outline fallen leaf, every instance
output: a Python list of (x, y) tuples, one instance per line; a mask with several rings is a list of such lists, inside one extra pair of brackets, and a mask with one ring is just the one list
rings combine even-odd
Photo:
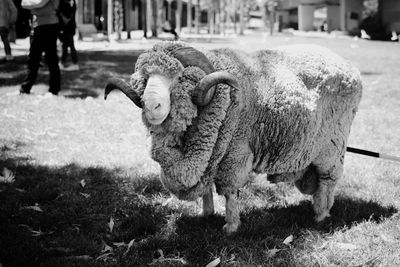
[(113, 250), (113, 248), (108, 245), (105, 243), (104, 242), (104, 246), (101, 252), (102, 253), (112, 252)]
[(271, 249), (267, 251), (266, 252), (267, 256), (270, 258), (274, 257), (280, 250), (281, 252), (281, 249), (278, 249), (274, 248), (272, 249)]
[[(133, 239), (127, 244), (127, 248), (123, 255), (125, 256), (130, 250), (134, 243), (135, 239)], [(162, 252), (160, 249), (161, 253), (162, 253)]]
[(43, 232), (39, 229), (38, 231), (32, 230), (31, 231), (32, 236), (34, 237), (38, 237), (43, 235), (45, 233)]
[(219, 257), (215, 259), (206, 265), (206, 267), (215, 267), (220, 264), (221, 261)]
[(341, 249), (348, 250), (353, 250), (357, 249), (357, 246), (353, 244), (349, 243), (338, 243), (335, 245)]
[(113, 231), (114, 223), (113, 219), (111, 216), (110, 218), (110, 222), (109, 220), (108, 226), (110, 230), (111, 233)]
[[(132, 239), (128, 244), (128, 249), (130, 249), (134, 243), (135, 239)], [(161, 252), (162, 252), (162, 251), (161, 250)]]
[(289, 235), (283, 242), (283, 244), (288, 245), (293, 241), (293, 235)]
[(86, 183), (84, 179), (83, 178), (80, 182), (80, 184), (82, 187), (83, 189), (85, 187)]
[(123, 242), (114, 242), (113, 245), (117, 247), (126, 246), (127, 244)]
[(20, 193), (26, 193), (26, 190), (18, 188), (15, 188), (16, 191)]
[(186, 260), (180, 257), (172, 258), (165, 258), (162, 250), (160, 249), (157, 250), (157, 251), (160, 255), (161, 256), (157, 259), (152, 259), (154, 260), (150, 263), (148, 265), (152, 266), (158, 264), (162, 264), (166, 262), (178, 262), (182, 264), (182, 265), (186, 265), (188, 264)]
[(81, 195), (86, 198), (89, 198), (90, 196), (90, 194), (80, 192), (80, 196)]
[(40, 207), (38, 203), (37, 203), (33, 206), (27, 206), (21, 207), (21, 209), (25, 209), (32, 210), (39, 212), (43, 212), (43, 211)]
[(107, 261), (112, 254), (111, 252), (107, 253), (101, 255), (96, 258), (96, 260), (98, 260)]
[(9, 184), (14, 182), (15, 180), (15, 176), (9, 169), (5, 168), (3, 168), (2, 175), (1, 177), (0, 175), (0, 183), (9, 183)]
[(164, 259), (164, 255), (162, 250), (160, 249), (157, 250), (160, 255), (159, 259)]

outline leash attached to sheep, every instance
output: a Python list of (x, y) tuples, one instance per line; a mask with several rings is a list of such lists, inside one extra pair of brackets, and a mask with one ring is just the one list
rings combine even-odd
[(348, 152), (374, 157), (384, 159), (400, 162), (400, 157), (384, 154), (366, 150), (359, 149), (351, 147), (347, 147), (346, 150)]

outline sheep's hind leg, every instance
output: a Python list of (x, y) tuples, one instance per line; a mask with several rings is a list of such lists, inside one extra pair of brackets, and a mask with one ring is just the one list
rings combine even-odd
[(203, 201), (203, 216), (209, 216), (214, 214), (214, 207), (213, 196), (213, 192), (212, 185), (208, 190), (208, 192), (202, 197)]
[(316, 222), (320, 222), (330, 216), (329, 212), (333, 205), (334, 201), (335, 187), (338, 179), (342, 176), (343, 172), (343, 165), (342, 161), (328, 169), (324, 169), (317, 166), (317, 170), (319, 177), (319, 182), (317, 191), (313, 195), (313, 207), (315, 214), (314, 218)]

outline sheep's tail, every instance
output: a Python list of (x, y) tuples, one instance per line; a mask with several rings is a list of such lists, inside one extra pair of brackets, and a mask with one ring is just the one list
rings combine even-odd
[(376, 152), (360, 149), (351, 147), (347, 147), (346, 150), (348, 152), (374, 157), (384, 159), (400, 162), (400, 157), (394, 156)]

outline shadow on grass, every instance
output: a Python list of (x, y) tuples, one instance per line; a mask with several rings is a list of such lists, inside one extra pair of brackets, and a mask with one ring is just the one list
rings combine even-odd
[[(177, 223), (177, 239), (166, 247), (182, 246), (187, 248), (185, 255), (190, 262), (200, 262), (205, 265), (207, 261), (203, 259), (210, 258), (210, 251), (215, 251), (215, 255), (220, 255), (229, 250), (229, 254), (221, 255), (227, 261), (233, 253), (238, 261), (241, 256), (240, 261), (248, 263), (253, 260), (252, 264), (256, 265), (277, 260), (272, 266), (278, 265), (282, 258), (278, 257), (271, 260), (265, 252), (272, 248), (284, 249), (288, 248), (282, 242), (288, 235), (293, 235), (298, 241), (291, 245), (296, 247), (303, 248), (304, 238), (300, 238), (306, 232), (315, 232), (321, 235), (332, 233), (345, 227), (349, 228), (357, 223), (368, 220), (379, 222), (397, 212), (394, 207), (384, 207), (374, 202), (367, 202), (362, 200), (339, 196), (336, 200), (335, 204), (331, 211), (331, 218), (320, 224), (316, 224), (313, 220), (314, 215), (310, 201), (302, 201), (299, 205), (286, 207), (268, 208), (254, 208), (241, 214), (242, 223), (238, 232), (231, 237), (225, 237), (221, 229), (225, 222), (223, 216), (214, 216), (208, 219), (204, 218), (183, 216)], [(294, 266), (296, 261), (291, 253), (282, 256), (286, 266)], [(206, 250), (203, 244), (209, 244), (211, 250)]]
[[(14, 183), (0, 186), (0, 261), (7, 266), (141, 266), (148, 265), (153, 259), (158, 257), (157, 252), (160, 248), (166, 257), (171, 259), (183, 257), (193, 265), (203, 266), (217, 256), (227, 263), (233, 253), (236, 261), (248, 264), (261, 264), (265, 261), (271, 261), (266, 256), (266, 249), (282, 247), (282, 241), (289, 235), (300, 236), (306, 231), (315, 231), (322, 234), (333, 232), (344, 227), (350, 227), (355, 223), (371, 219), (377, 222), (397, 211), (392, 207), (384, 207), (376, 203), (339, 196), (332, 211), (332, 217), (328, 222), (321, 225), (314, 225), (312, 207), (306, 200), (295, 206), (270, 208), (250, 208), (241, 214), (242, 224), (238, 233), (227, 238), (221, 229), (224, 224), (224, 219), (220, 214), (206, 218), (188, 215), (183, 207), (163, 204), (170, 197), (155, 175), (138, 176), (134, 170), (122, 170), (90, 167), (86, 168), (73, 164), (60, 167), (39, 166), (26, 159), (7, 157), (7, 147), (0, 158), (0, 169), (6, 167), (15, 173), (16, 178)], [(105, 243), (114, 249), (107, 257), (95, 260), (100, 255)], [(294, 262), (290, 253), (282, 253), (276, 258), (287, 262)], [(179, 266), (179, 261), (163, 261), (161, 266)], [(118, 246), (114, 244), (128, 243), (133, 240), (132, 246), (127, 253), (127, 245)], [(111, 216), (115, 224), (111, 232), (109, 224)], [(37, 205), (43, 211), (34, 211), (31, 207)], [(301, 237), (294, 246), (301, 247)]]
[[(138, 56), (143, 50), (131, 50), (127, 51), (79, 51), (79, 61), (80, 71), (61, 71), (61, 95), (70, 98), (103, 97), (104, 87), (108, 78), (112, 76), (118, 76), (125, 79), (129, 79), (130, 75), (134, 72), (134, 66)], [(24, 80), (26, 76), (27, 60), (27, 56), (17, 56), (13, 62), (4, 63), (0, 64), (0, 84), (3, 86), (11, 86), (20, 85)], [(39, 73), (35, 84), (42, 83), (47, 84), (49, 76), (47, 67), (45, 64), (39, 68)]]
[[(53, 266), (54, 261), (60, 261), (61, 266), (81, 265), (86, 266), (103, 266), (105, 262), (93, 260), (101, 254), (105, 243), (112, 245), (112, 242), (128, 242), (134, 238), (140, 240), (159, 231), (165, 222), (165, 218), (170, 211), (157, 209), (139, 198), (135, 192), (128, 192), (124, 189), (121, 171), (94, 167), (84, 168), (74, 164), (58, 167), (37, 166), (28, 159), (19, 157), (9, 158), (2, 156), (0, 160), (0, 170), (7, 168), (15, 174), (15, 181), (11, 184), (0, 184), (0, 262), (6, 266)], [(111, 231), (109, 225), (112, 216), (118, 226), (118, 231)], [(6, 154), (9, 149), (3, 146), (1, 153)]]

